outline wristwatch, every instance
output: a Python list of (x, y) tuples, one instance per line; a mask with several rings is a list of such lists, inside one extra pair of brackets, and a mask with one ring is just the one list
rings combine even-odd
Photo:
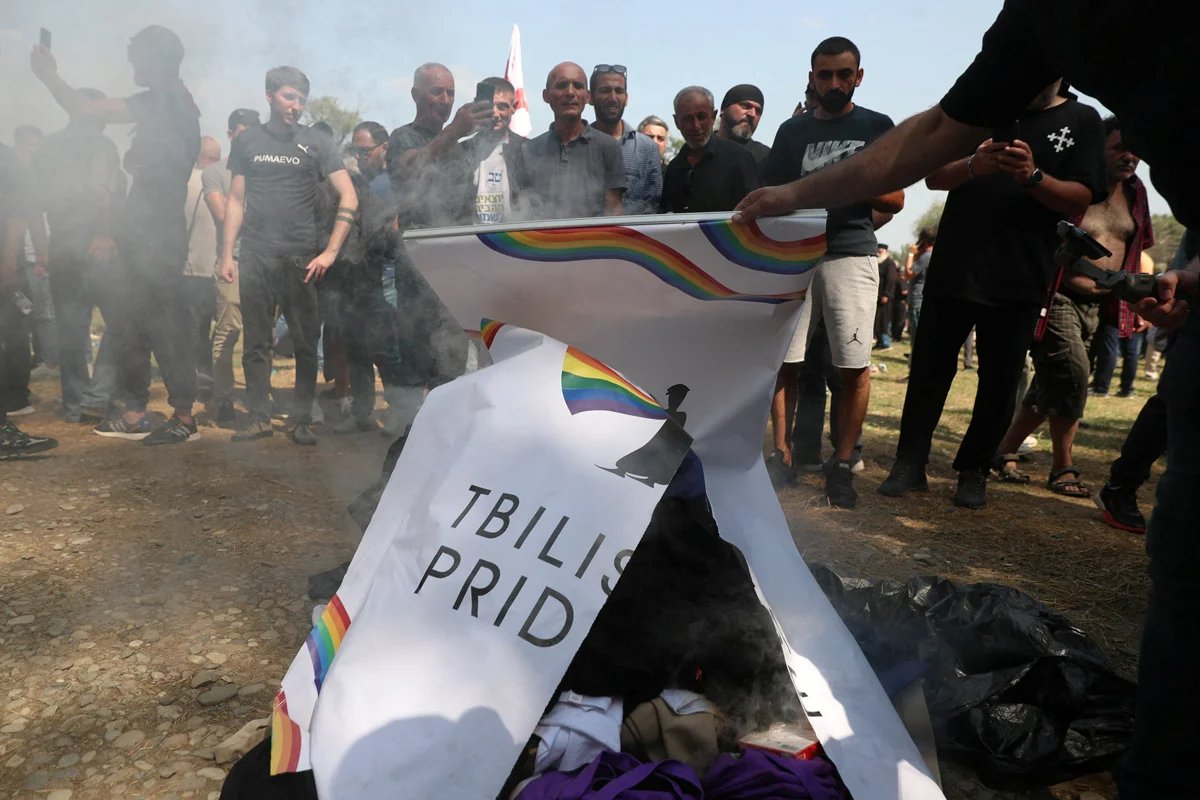
[(1026, 183), (1023, 185), (1027, 188), (1035, 187), (1042, 183), (1044, 175), (1040, 168), (1035, 167)]

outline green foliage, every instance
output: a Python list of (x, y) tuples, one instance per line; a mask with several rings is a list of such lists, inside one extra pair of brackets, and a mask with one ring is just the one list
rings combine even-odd
[(667, 162), (671, 161), (679, 152), (685, 144), (685, 140), (681, 137), (672, 135), (668, 137), (668, 145), (664, 156)]
[(346, 144), (354, 128), (362, 119), (361, 112), (356, 109), (345, 109), (338, 98), (330, 96), (320, 96), (309, 100), (302, 121), (306, 124), (310, 125), (318, 121), (324, 121), (334, 130), (334, 142), (339, 148)]
[(914, 225), (913, 232), (914, 237), (924, 228), (937, 228), (939, 224), (944, 208), (944, 201), (936, 201), (924, 212)]
[(1154, 246), (1147, 251), (1153, 259), (1156, 265), (1169, 265), (1174, 257), (1184, 233), (1184, 227), (1171, 214), (1158, 214), (1151, 217), (1154, 236), (1156, 242)]

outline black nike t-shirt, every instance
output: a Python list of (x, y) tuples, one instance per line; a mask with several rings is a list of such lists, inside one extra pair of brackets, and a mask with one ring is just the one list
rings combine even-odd
[[(795, 180), (853, 156), (894, 126), (890, 117), (856, 105), (847, 115), (831, 119), (819, 119), (811, 113), (787, 120), (781, 125), (762, 169), (764, 185), (779, 185)], [(827, 253), (833, 255), (867, 256), (878, 253), (870, 203), (859, 203), (827, 210)]]
[(266, 255), (301, 255), (314, 254), (320, 251), (319, 213), (317, 199), (319, 185), (332, 174), (345, 168), (331, 139), (322, 133), (298, 126), (285, 133), (273, 132), (264, 124), (244, 131), (234, 140), (229, 160), (231, 174), (245, 177), (245, 210), (240, 235), (241, 246)]
[[(968, 181), (948, 193), (925, 283), (924, 296), (954, 298), (987, 305), (1044, 304), (1056, 270), (1052, 256), (1058, 244), (1057, 223), (1065, 216), (1042, 205), (1030, 190), (1017, 184), (1009, 174), (1000, 172)], [(1017, 121), (992, 132), (995, 141), (1020, 139), (1030, 145), (1035, 165), (1053, 178), (1081, 183), (1091, 191), (1093, 204), (1106, 198), (1105, 136), (1101, 119), (1094, 109), (1072, 99), (1043, 111), (1024, 111)]]

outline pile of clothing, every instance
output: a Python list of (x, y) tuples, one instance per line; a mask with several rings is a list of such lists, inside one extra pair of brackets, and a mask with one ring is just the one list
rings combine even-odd
[(803, 719), (770, 616), (758, 600), (741, 552), (720, 538), (707, 500), (700, 461), (690, 452), (664, 495), (639, 546), (579, 650), (500, 796), (502, 800), (664, 799), (842, 798), (846, 795), (831, 763), (820, 754), (806, 760), (740, 745), (744, 735), (781, 721)]

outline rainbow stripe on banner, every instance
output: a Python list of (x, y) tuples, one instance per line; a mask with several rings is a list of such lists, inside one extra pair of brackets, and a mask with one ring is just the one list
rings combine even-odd
[(564, 399), (571, 414), (601, 410), (645, 418), (662, 420), (667, 418), (667, 414), (654, 398), (635, 386), (610, 367), (573, 347), (568, 347), (565, 354), (562, 372), (562, 386)]
[(729, 221), (698, 222), (701, 231), (715, 248), (731, 262), (755, 271), (784, 275), (795, 275), (802, 274), (814, 268), (826, 251), (826, 238), (824, 233), (805, 239), (790, 241), (777, 241), (766, 236), (755, 221), (745, 224), (735, 224)]
[(319, 693), (332, 661), (351, 623), (351, 619), (336, 593), (326, 607), (320, 618), (305, 641), (312, 663), (316, 688)]
[(705, 301), (732, 300), (776, 304), (803, 297), (803, 291), (774, 295), (750, 295), (738, 293), (722, 284), (676, 250), (636, 230), (620, 226), (515, 231), (476, 234), (480, 241), (489, 248), (504, 255), (524, 260), (557, 263), (604, 259), (625, 261), (637, 265), (690, 297)]
[(298, 769), (301, 747), (301, 732), (299, 726), (291, 720), (288, 714), (286, 695), (281, 688), (277, 694), (272, 717), (270, 775), (275, 775), (294, 772)]
[(481, 322), (480, 332), (482, 340), (487, 348), (490, 349), (497, 334), (502, 327), (504, 327), (505, 323), (485, 318)]

